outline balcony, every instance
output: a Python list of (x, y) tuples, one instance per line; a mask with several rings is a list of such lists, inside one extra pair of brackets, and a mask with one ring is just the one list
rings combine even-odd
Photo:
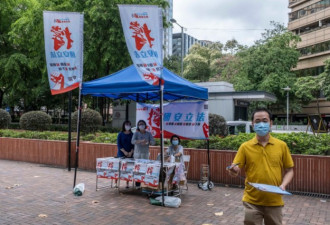
[(296, 6), (302, 3), (309, 1), (312, 1), (310, 0), (290, 0), (289, 3), (289, 8), (295, 7)]

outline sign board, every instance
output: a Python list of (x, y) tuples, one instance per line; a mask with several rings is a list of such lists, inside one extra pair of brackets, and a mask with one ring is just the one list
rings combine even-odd
[[(178, 135), (181, 139), (207, 139), (209, 135), (208, 110), (208, 101), (198, 101), (196, 102), (176, 102), (164, 104), (163, 126), (164, 134), (164, 138), (169, 138), (174, 134)], [(160, 124), (159, 105), (146, 104), (138, 103), (137, 106), (136, 121), (143, 120), (147, 123), (147, 130), (156, 138), (160, 138)]]
[(163, 21), (162, 14), (162, 9), (154, 5), (118, 5), (123, 29), (128, 50), (134, 65), (142, 79), (151, 85), (158, 85), (161, 77), (163, 63), (162, 54)]
[(74, 12), (65, 12), (43, 11), (45, 52), (48, 76), (52, 96), (53, 95), (64, 93), (77, 88), (82, 81), (83, 67), (83, 23), (84, 19), (83, 14)]
[(327, 125), (325, 120), (319, 115), (308, 115), (308, 122), (311, 127), (313, 131), (313, 133), (326, 133), (327, 131)]

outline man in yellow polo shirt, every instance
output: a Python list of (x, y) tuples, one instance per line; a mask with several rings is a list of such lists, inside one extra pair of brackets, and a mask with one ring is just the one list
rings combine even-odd
[(273, 137), (269, 134), (272, 124), (272, 116), (269, 110), (261, 108), (254, 111), (252, 115), (252, 123), (256, 136), (252, 139), (242, 144), (239, 149), (235, 157), (229, 172), (232, 176), (237, 176), (241, 168), (244, 168), (246, 176), (245, 183), (245, 188), (242, 200), (245, 208), (245, 212), (244, 225), (261, 225), (263, 220), (266, 225), (278, 225), (282, 224), (282, 210), (284, 203), (282, 199), (282, 195), (260, 191), (248, 184), (248, 182), (255, 183), (260, 183), (279, 186), (283, 191), (293, 178), (293, 168), (294, 164), (288, 147), (285, 142), (282, 141)]

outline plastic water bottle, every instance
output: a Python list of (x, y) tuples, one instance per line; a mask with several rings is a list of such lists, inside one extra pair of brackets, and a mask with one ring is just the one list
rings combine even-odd
[(78, 184), (74, 187), (73, 192), (75, 196), (82, 196), (83, 192), (84, 194), (85, 185), (84, 183), (80, 183)]

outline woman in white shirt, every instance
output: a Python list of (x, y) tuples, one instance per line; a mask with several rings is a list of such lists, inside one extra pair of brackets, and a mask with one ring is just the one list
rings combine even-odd
[[(168, 157), (169, 156), (173, 156), (175, 157), (175, 161), (180, 162), (183, 164), (183, 148), (180, 144), (180, 140), (179, 136), (175, 135), (173, 135), (170, 140), (171, 144), (166, 151)], [(180, 160), (177, 160), (178, 159)]]
[(137, 129), (135, 133), (133, 135), (131, 142), (134, 146), (134, 159), (149, 159), (149, 146), (155, 144), (155, 141), (151, 133), (146, 130), (146, 122), (143, 120), (139, 120), (137, 124)]

